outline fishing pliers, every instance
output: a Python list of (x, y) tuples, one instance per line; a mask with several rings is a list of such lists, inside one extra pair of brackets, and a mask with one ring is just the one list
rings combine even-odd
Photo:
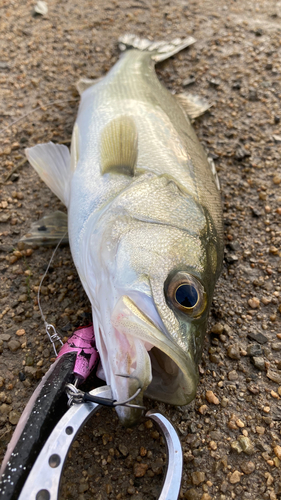
[[(63, 346), (58, 357), (44, 377), (30, 399), (23, 413), (10, 443), (2, 465), (2, 476), (0, 482), (0, 500), (58, 500), (60, 483), (65, 461), (71, 446), (77, 434), (89, 419), (102, 405), (111, 406), (123, 405), (134, 406), (130, 402), (136, 395), (123, 402), (118, 402), (112, 399), (111, 388), (107, 386), (103, 386), (86, 393), (77, 388), (77, 381), (83, 379), (97, 362), (98, 358), (93, 343), (93, 330), (89, 327), (76, 331), (69, 342)], [(167, 449), (167, 463), (166, 474), (159, 500), (177, 500), (181, 483), (182, 469), (182, 449), (177, 433), (165, 416), (158, 412), (150, 410), (144, 415), (153, 420), (158, 426), (164, 437)]]

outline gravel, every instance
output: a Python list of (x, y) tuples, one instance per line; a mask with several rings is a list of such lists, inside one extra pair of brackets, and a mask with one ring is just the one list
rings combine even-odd
[[(103, 76), (117, 60), (119, 53), (116, 40), (124, 30), (157, 39), (181, 37), (192, 34), (197, 40), (196, 45), (157, 66), (158, 77), (176, 94), (187, 90), (210, 101), (214, 106), (194, 124), (198, 136), (215, 161), (221, 185), (225, 222), (226, 256), (222, 273), (216, 288), (200, 368), (200, 382), (195, 400), (187, 407), (174, 407), (146, 400), (146, 406), (164, 412), (178, 430), (184, 454), (183, 480), (180, 498), (195, 500), (278, 500), (281, 494), (280, 470), (281, 466), (281, 365), (280, 360), (281, 320), (281, 231), (280, 163), (281, 159), (280, 100), (281, 94), (280, 23), (277, 3), (273, 0), (214, 2), (199, 0), (167, 2), (163, 0), (85, 2), (49, 0), (47, 14), (32, 16), (35, 3), (3, 0), (0, 20), (2, 51), (0, 65), (0, 112), (2, 121), (0, 155), (0, 263), (1, 269), (0, 324), (0, 450), (2, 458), (18, 419), (35, 387), (55, 358), (45, 333), (37, 302), (38, 285), (53, 251), (49, 248), (25, 249), (18, 241), (29, 229), (32, 222), (57, 209), (65, 210), (24, 160), (24, 147), (51, 140), (69, 145), (78, 102), (74, 84), (81, 77), (97, 78)], [(152, 423), (144, 418), (134, 429), (123, 429), (112, 410), (102, 409), (87, 425), (75, 442), (67, 461), (61, 487), (60, 500), (116, 499), (151, 500), (158, 498), (165, 469), (166, 453), (163, 439)], [(42, 305), (46, 318), (54, 324), (63, 337), (68, 337), (78, 326), (88, 324), (91, 311), (73, 264), (69, 249), (65, 246), (58, 250), (42, 291)], [(30, 112), (28, 116), (6, 129), (11, 123)]]

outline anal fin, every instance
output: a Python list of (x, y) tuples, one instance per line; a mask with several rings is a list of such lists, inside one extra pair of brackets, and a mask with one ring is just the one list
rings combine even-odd
[(138, 138), (137, 129), (134, 121), (131, 117), (124, 115), (125, 116), (120, 116), (108, 123), (103, 130), (101, 136), (101, 174), (110, 173), (108, 172), (119, 173), (126, 175), (133, 176), (137, 160), (138, 148)]
[(190, 119), (193, 120), (202, 115), (209, 109), (210, 109), (212, 105), (208, 103), (205, 99), (199, 97), (199, 96), (187, 93), (176, 94), (175, 96), (179, 103), (185, 111)]

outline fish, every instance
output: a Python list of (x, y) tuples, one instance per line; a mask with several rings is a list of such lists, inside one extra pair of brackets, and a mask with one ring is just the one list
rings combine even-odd
[[(194, 37), (156, 42), (125, 33), (119, 40), (120, 58), (104, 77), (97, 80), (82, 79), (77, 85), (81, 98), (77, 116), (73, 129), (70, 151), (65, 145), (50, 143), (36, 145), (26, 149), (27, 158), (42, 179), (67, 208), (68, 238), (73, 259), (82, 284), (92, 306), (93, 326), (101, 362), (98, 375), (105, 379), (117, 401), (125, 400), (135, 393), (138, 383), (142, 389), (135, 402), (142, 405), (143, 396), (174, 405), (186, 405), (195, 398), (198, 381), (198, 370), (214, 288), (222, 267), (223, 255), (223, 223), (219, 182), (214, 165), (199, 141), (191, 122), (208, 108), (205, 103), (186, 94), (172, 95), (159, 80), (155, 71), (155, 64), (167, 59), (195, 42)], [(118, 407), (116, 411), (122, 423), (129, 426), (140, 418), (140, 409)]]

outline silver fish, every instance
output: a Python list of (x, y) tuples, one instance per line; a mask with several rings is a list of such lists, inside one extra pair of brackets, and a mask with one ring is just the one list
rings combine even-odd
[[(81, 95), (81, 101), (73, 132), (70, 152), (66, 146), (50, 143), (35, 146), (26, 150), (29, 161), (45, 182), (67, 207), (70, 248), (79, 276), (92, 305), (93, 323), (104, 377), (117, 400), (124, 400), (136, 391), (136, 381), (132, 378), (122, 378), (117, 375), (131, 375), (141, 380), (142, 392), (138, 400), (140, 404), (143, 395), (175, 405), (185, 405), (195, 397), (198, 380), (198, 366), (215, 284), (221, 269), (223, 254), (223, 227), (219, 186), (215, 170), (198, 140), (190, 121), (204, 110), (200, 103), (183, 95), (178, 100), (159, 82), (154, 69), (155, 63), (166, 59), (194, 42), (193, 38), (177, 39), (170, 43), (142, 40), (132, 35), (124, 35), (119, 42), (123, 55), (106, 76), (98, 81), (84, 80), (78, 85)], [(117, 410), (123, 423), (132, 423), (139, 415), (139, 411), (121, 407)]]

